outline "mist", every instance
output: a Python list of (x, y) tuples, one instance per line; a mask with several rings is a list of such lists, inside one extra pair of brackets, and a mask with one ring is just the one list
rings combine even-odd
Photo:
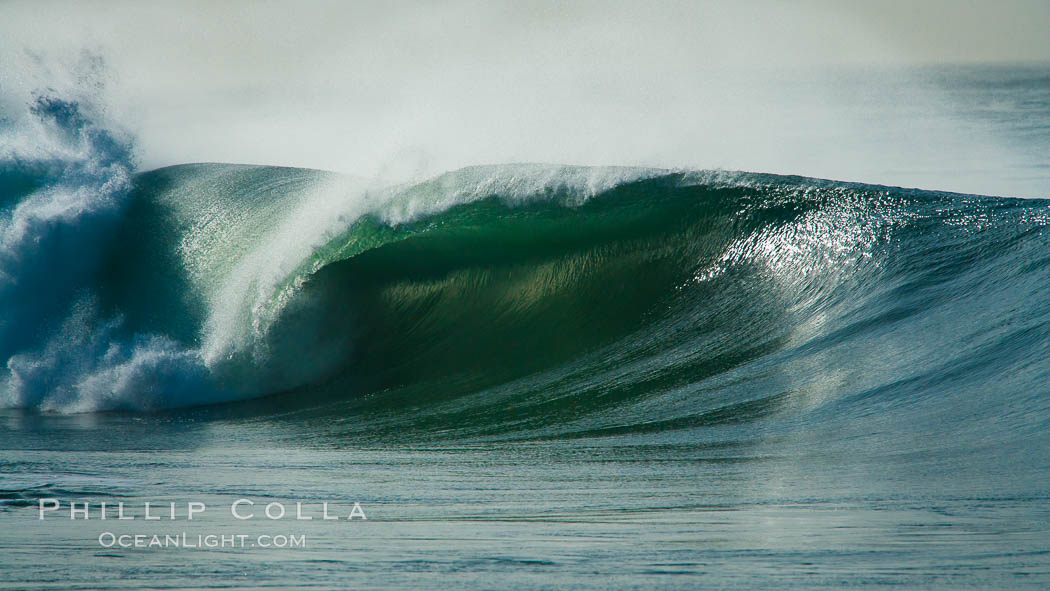
[(977, 193), (1023, 196), (1050, 196), (1048, 179), (1015, 171), (1041, 164), (1040, 145), (1020, 141), (995, 122), (958, 124), (968, 98), (954, 89), (969, 69), (1008, 62), (1050, 62), (1050, 5), (1044, 2), (809, 2), (515, 3), (212, 3), (11, 2), (0, 5), (0, 87), (9, 106), (41, 88), (73, 88), (96, 97), (107, 117), (135, 135), (140, 169), (205, 160), (319, 168), (393, 180), (417, 178), (468, 165), (515, 162), (739, 169)]

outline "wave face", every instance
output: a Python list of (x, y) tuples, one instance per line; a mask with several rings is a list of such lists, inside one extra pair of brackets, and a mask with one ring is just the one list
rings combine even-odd
[(279, 403), (367, 413), (374, 431), (438, 428), (475, 435), (517, 433), (533, 437), (668, 433), (695, 428), (773, 429), (793, 425), (913, 421), (948, 435), (968, 423), (1020, 437), (1049, 423), (1042, 385), (1048, 383), (1050, 271), (1047, 202), (969, 196), (761, 174), (533, 165), (475, 166), (409, 185), (382, 186), (322, 171), (227, 164), (182, 165), (134, 175), (130, 142), (89, 122), (77, 104), (40, 98), (32, 111), (53, 148), (33, 155), (11, 148), (0, 170), (0, 351), (7, 368), (0, 378), (3, 405), (52, 411), (151, 410), (225, 402), (283, 393)]

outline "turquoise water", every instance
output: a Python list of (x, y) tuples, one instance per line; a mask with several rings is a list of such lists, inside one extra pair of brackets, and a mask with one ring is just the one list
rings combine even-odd
[[(43, 95), (30, 110), (52, 147), (39, 155), (12, 153), (0, 169), (0, 403), (0, 583), (12, 588), (416, 587), (523, 588), (694, 587), (745, 588), (1046, 588), (1050, 574), (1048, 488), (1050, 310), (1050, 201), (973, 195), (757, 173), (520, 164), (470, 167), (395, 187), (317, 170), (224, 164), (192, 164), (138, 172), (130, 138), (97, 124), (84, 104)], [(973, 124), (1013, 134), (1021, 161), (1001, 178), (1036, 191), (1045, 184), (1050, 111), (1042, 69), (951, 78)], [(128, 547), (106, 543), (123, 535), (245, 536), (249, 545), (212, 548)], [(314, 519), (266, 519), (261, 509), (271, 502), (293, 511), (298, 501)], [(260, 536), (306, 536), (303, 547), (262, 548)], [(134, 520), (100, 519), (101, 503), (123, 503)], [(357, 502), (368, 519), (321, 519), (325, 501), (343, 518)], [(229, 510), (240, 498), (254, 502), (254, 519), (238, 520)], [(89, 503), (89, 519), (69, 519), (69, 502)], [(165, 518), (145, 520), (147, 501)], [(208, 509), (190, 520), (190, 502)], [(62, 508), (40, 517), (53, 498)]]

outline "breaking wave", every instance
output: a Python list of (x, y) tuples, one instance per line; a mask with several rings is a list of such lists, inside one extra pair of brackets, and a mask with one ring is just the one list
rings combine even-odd
[(277, 394), (361, 401), (395, 410), (402, 429), (413, 411), (475, 433), (512, 430), (537, 435), (640, 433), (743, 423), (771, 413), (876, 417), (883, 407), (918, 404), (947, 424), (995, 414), (1006, 427), (1019, 412), (1042, 412), (1050, 329), (1044, 303), (1050, 295), (1047, 223), (1050, 211), (1045, 201), (991, 198), (751, 173), (531, 165), (475, 166), (407, 185), (387, 186), (323, 171), (228, 164), (181, 165), (136, 174), (130, 138), (101, 126), (77, 103), (40, 95), (23, 123), (6, 125), (0, 177), (0, 400), (4, 406), (64, 412), (159, 409), (226, 402)]

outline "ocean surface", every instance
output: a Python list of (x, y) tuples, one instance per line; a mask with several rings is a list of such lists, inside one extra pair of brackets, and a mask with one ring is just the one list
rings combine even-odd
[[(7, 119), (0, 128), (0, 453), (0, 586), (13, 589), (354, 588), (801, 588), (1046, 589), (1050, 578), (1050, 202), (1050, 154), (1050, 67), (926, 71), (957, 100), (948, 120), (1009, 144), (1011, 166), (983, 169), (969, 161), (914, 172), (917, 178), (979, 179), (990, 196), (752, 172), (531, 164), (478, 165), (395, 186), (319, 170), (207, 162), (138, 171), (132, 136), (102, 123), (88, 105), (44, 92), (29, 106), (29, 126)], [(248, 545), (218, 547), (122, 546), (117, 539), (133, 536), (247, 536)], [(302, 547), (260, 547), (261, 536), (306, 536)], [(892, 151), (893, 134), (874, 130), (868, 146)], [(254, 502), (250, 520), (230, 513), (241, 498)], [(71, 502), (88, 504), (88, 518), (70, 519)], [(263, 515), (271, 503), (289, 512), (278, 520)], [(356, 502), (367, 519), (348, 519)], [(147, 502), (164, 517), (147, 520)], [(192, 502), (208, 508), (191, 520)], [(117, 502), (132, 519), (114, 518)], [(339, 519), (323, 519), (325, 502)]]

